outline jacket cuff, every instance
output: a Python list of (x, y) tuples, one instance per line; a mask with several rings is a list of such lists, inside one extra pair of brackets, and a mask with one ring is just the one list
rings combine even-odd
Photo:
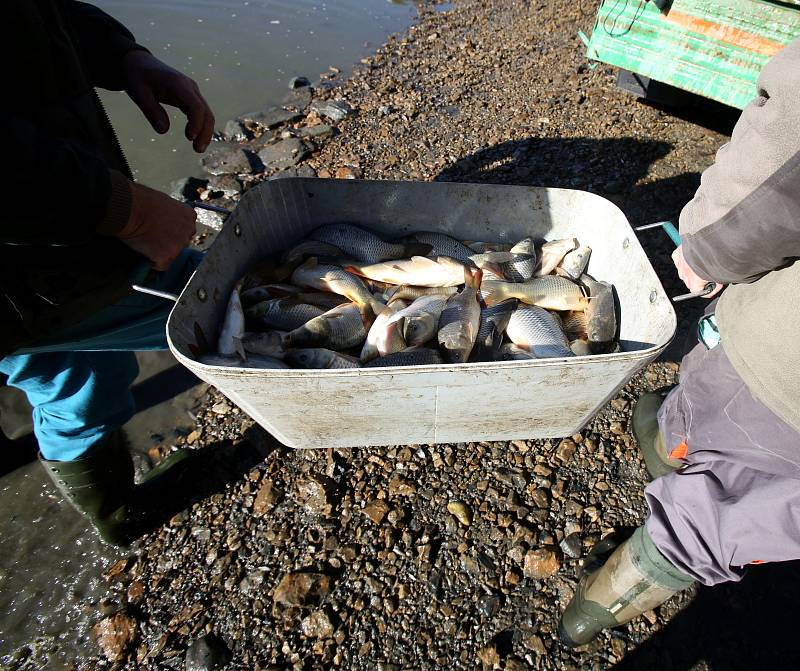
[(127, 222), (131, 214), (133, 197), (131, 183), (123, 174), (115, 170), (108, 170), (111, 184), (110, 193), (105, 215), (96, 229), (97, 233), (110, 236), (115, 235), (121, 231)]

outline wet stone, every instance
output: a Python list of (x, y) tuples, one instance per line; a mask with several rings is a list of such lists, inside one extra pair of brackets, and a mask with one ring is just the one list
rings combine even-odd
[(578, 533), (571, 533), (562, 540), (559, 545), (564, 554), (572, 558), (579, 558), (581, 555), (582, 543)]
[(307, 77), (303, 76), (296, 76), (291, 78), (288, 85), (290, 89), (297, 89), (309, 87), (311, 86), (311, 82)]
[(213, 634), (208, 634), (190, 642), (187, 648), (184, 667), (185, 671), (212, 671), (223, 668), (231, 659), (231, 654), (224, 642), (218, 637)]
[(249, 150), (223, 143), (214, 143), (202, 158), (201, 163), (204, 169), (212, 175), (235, 174), (248, 174), (257, 173), (263, 171), (263, 165), (257, 154)]
[(104, 656), (111, 662), (116, 662), (124, 659), (128, 651), (138, 638), (138, 624), (132, 617), (123, 612), (118, 612), (103, 619), (95, 625), (94, 632), (98, 645)]
[(336, 122), (342, 121), (353, 113), (352, 107), (346, 102), (341, 100), (335, 101), (316, 101), (311, 104), (311, 109), (316, 112), (321, 116), (328, 118)]
[(289, 138), (267, 146), (262, 149), (258, 154), (259, 158), (268, 169), (279, 169), (292, 167), (304, 159), (309, 153), (308, 149), (304, 143), (298, 138)]
[(226, 140), (236, 142), (244, 142), (248, 140), (249, 135), (247, 129), (241, 121), (237, 120), (229, 120), (224, 127), (223, 134)]
[(279, 126), (297, 121), (303, 118), (303, 114), (280, 107), (272, 107), (266, 110), (242, 115), (236, 119), (248, 127), (254, 127), (263, 130), (270, 130)]
[(291, 109), (295, 109), (302, 112), (309, 106), (312, 100), (312, 92), (310, 87), (301, 87), (293, 90), (283, 99), (282, 106)]

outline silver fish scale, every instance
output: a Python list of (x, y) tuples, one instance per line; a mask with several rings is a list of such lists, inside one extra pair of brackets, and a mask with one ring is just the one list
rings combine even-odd
[(351, 369), (360, 367), (360, 363), (352, 358), (334, 351), (321, 348), (304, 349), (290, 350), (287, 354), (287, 360), (296, 365), (306, 368), (314, 368), (316, 364), (322, 363), (321, 368), (330, 369)]
[(442, 233), (429, 232), (413, 233), (413, 238), (419, 242), (424, 244), (428, 244), (432, 246), (431, 256), (447, 256), (465, 263), (470, 263), (469, 257), (475, 253), (472, 249), (455, 239)]
[(266, 301), (267, 305), (262, 313), (258, 315), (260, 304), (246, 310), (246, 316), (255, 320), (265, 327), (288, 331), (293, 330), (305, 324), (316, 317), (322, 315), (325, 311), (317, 306), (280, 299), (274, 299), (270, 301)]
[(516, 282), (524, 282), (532, 278), (537, 264), (536, 256), (526, 255), (516, 255), (515, 260), (504, 264), (501, 267), (504, 275), (509, 281)]
[(435, 350), (426, 348), (415, 350), (409, 350), (393, 353), (373, 360), (363, 365), (364, 368), (373, 367), (396, 366), (433, 365), (442, 363), (442, 359), (439, 353)]
[(513, 314), (505, 331), (512, 342), (528, 350), (538, 358), (563, 357), (570, 357), (574, 355), (558, 320), (549, 312), (545, 309), (533, 306), (521, 305)]
[(351, 257), (365, 263), (377, 263), (382, 261), (400, 258), (405, 253), (405, 245), (398, 243), (389, 243), (370, 232), (355, 226), (344, 224), (335, 224), (320, 227), (313, 231), (310, 236), (312, 239), (334, 245)]
[[(476, 342), (483, 344), (487, 344), (486, 342), (489, 337), (496, 334), (496, 329), (502, 333), (507, 325), (508, 321), (515, 309), (516, 301), (512, 302), (508, 301), (494, 306), (481, 309), (480, 318), (480, 324), (477, 337)], [(497, 329), (498, 324), (501, 328)]]
[(357, 307), (351, 305), (343, 309), (337, 308), (335, 318), (330, 311), (320, 318), (327, 318), (330, 325), (329, 335), (326, 343), (330, 349), (346, 349), (362, 344), (367, 334), (362, 317)]

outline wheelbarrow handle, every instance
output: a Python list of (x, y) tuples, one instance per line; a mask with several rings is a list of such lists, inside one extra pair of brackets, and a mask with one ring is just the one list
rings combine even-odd
[[(670, 221), (662, 221), (635, 227), (635, 231), (642, 231), (660, 227), (664, 230), (676, 246), (681, 246), (681, 236), (676, 226)], [(715, 290), (718, 285), (714, 282), (709, 282), (704, 285), (703, 290), (680, 295), (672, 298), (672, 302), (681, 302), (690, 299), (707, 295)]]
[(192, 207), (195, 208), (208, 210), (228, 216), (233, 212), (226, 208), (210, 204), (204, 203), (200, 201), (191, 201), (187, 203)]
[(661, 227), (667, 234), (676, 246), (680, 246), (681, 242), (680, 233), (674, 224), (670, 221), (662, 221), (637, 227), (633, 230), (640, 231)]

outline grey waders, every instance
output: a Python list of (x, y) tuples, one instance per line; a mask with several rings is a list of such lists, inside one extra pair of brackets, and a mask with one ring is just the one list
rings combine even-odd
[(648, 472), (653, 479), (660, 477), (679, 469), (682, 465), (681, 460), (671, 459), (668, 455), (666, 445), (658, 423), (658, 412), (671, 388), (666, 388), (642, 395), (636, 403), (632, 416), (632, 431), (643, 455)]
[(116, 431), (105, 444), (78, 459), (64, 462), (40, 460), (49, 476), (66, 500), (79, 512), (84, 515), (107, 543), (119, 546), (127, 545), (139, 535), (138, 524), (132, 511), (134, 500), (153, 496), (159, 480), (164, 473), (189, 455), (186, 451), (175, 452), (147, 473), (139, 486), (134, 483), (134, 466), (121, 431)]
[(601, 568), (582, 578), (571, 601), (563, 613), (559, 628), (559, 636), (566, 645), (573, 647), (585, 644), (594, 639), (602, 630), (626, 623), (635, 617), (661, 604), (674, 594), (692, 585), (694, 581), (675, 568), (658, 550), (643, 527), (639, 527), (630, 538), (617, 548)]

